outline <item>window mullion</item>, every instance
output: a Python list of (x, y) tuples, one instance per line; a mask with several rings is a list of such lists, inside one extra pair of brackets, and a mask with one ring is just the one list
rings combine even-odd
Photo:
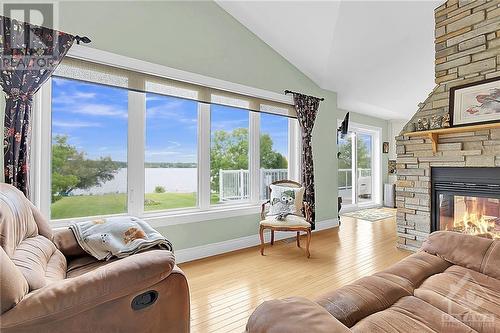
[(296, 119), (289, 119), (288, 124), (288, 131), (289, 135), (288, 144), (288, 152), (289, 158), (288, 169), (289, 179), (301, 182), (300, 176), (301, 160), (301, 144), (300, 140), (299, 135), (298, 123)]
[(32, 177), (31, 187), (32, 191), (32, 199), (35, 205), (39, 208), (43, 215), (50, 219), (51, 191), (51, 131), (52, 91), (52, 79), (49, 78), (40, 89), (34, 99), (32, 138), (32, 146), (31, 157), (32, 163), (31, 167)]
[(210, 195), (211, 197), (210, 188), (210, 149), (211, 135), (210, 131), (211, 129), (210, 104), (200, 102), (198, 105), (198, 207), (202, 209), (207, 209), (210, 205)]
[(144, 213), (145, 169), (144, 163), (145, 157), (145, 123), (146, 101), (145, 94), (140, 92), (132, 91), (128, 91), (128, 136), (127, 171), (128, 205), (128, 213), (136, 216), (140, 216)]
[(251, 203), (255, 203), (259, 201), (260, 193), (260, 149), (260, 113), (256, 112), (249, 112), (249, 169), (250, 199)]

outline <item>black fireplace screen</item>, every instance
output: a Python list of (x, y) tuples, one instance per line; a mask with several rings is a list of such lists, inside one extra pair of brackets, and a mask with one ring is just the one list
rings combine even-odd
[(432, 190), (431, 196), (432, 200), (432, 231), (441, 230), (447, 230), (485, 237), (493, 239), (500, 239), (500, 168), (432, 168), (431, 172)]
[(447, 193), (439, 193), (439, 230), (446, 230), (455, 231), (468, 234), (478, 235), (489, 238), (500, 239), (500, 199), (494, 198), (474, 196), (458, 195)]

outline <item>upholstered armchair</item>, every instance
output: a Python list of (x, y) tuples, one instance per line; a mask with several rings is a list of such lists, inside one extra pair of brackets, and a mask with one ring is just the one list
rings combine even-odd
[(7, 184), (0, 184), (0, 254), (1, 260), (0, 275), (1, 279), (0, 292), (1, 302), (0, 331), (4, 333), (23, 332), (189, 332), (189, 293), (187, 281), (181, 270), (175, 266), (174, 254), (165, 250), (152, 250), (130, 256), (121, 260), (98, 261), (82, 251), (69, 228), (54, 232), (37, 208), (28, 201), (20, 191)]
[[(289, 215), (282, 219), (276, 218), (276, 216), (267, 216), (267, 207), (270, 203), (270, 199), (261, 205), (261, 217), (259, 233), (261, 244), (260, 249), (261, 255), (264, 255), (264, 230), (269, 229), (271, 233), (271, 238), (270, 242), (271, 246), (274, 245), (274, 231), (287, 231), (296, 232), (296, 241), (297, 247), (301, 248), (300, 241), (300, 233), (305, 232), (307, 236), (306, 247), (306, 255), (308, 259), (310, 257), (310, 253), (309, 249), (311, 240), (311, 212), (309, 204), (303, 201), (302, 216), (294, 215)], [(272, 185), (298, 189), (302, 187), (301, 183), (289, 180), (282, 180), (271, 183)], [(272, 197), (272, 189), (270, 185), (269, 190), (269, 196)]]

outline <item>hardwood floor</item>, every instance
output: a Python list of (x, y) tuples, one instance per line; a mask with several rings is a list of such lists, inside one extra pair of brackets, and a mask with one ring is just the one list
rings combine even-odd
[[(256, 306), (266, 300), (294, 296), (302, 296), (313, 299), (325, 292), (347, 284), (359, 278), (381, 270), (409, 255), (410, 253), (396, 248), (396, 230), (394, 218), (372, 222), (342, 217), (342, 225), (338, 228), (313, 233), (311, 245), (311, 258), (307, 260), (302, 249), (297, 248), (294, 238), (275, 242), (274, 246), (266, 245), (266, 256), (261, 256), (258, 246), (179, 265), (187, 275), (190, 286), (191, 298), (191, 332), (243, 332), (248, 318)], [(303, 237), (301, 243), (306, 244)]]

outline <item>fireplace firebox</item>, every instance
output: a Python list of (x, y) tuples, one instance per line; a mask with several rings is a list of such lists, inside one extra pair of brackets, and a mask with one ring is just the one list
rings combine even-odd
[(432, 188), (431, 231), (447, 230), (480, 236), (495, 239), (500, 239), (500, 168), (469, 168), (435, 167), (431, 169), (431, 184)]

